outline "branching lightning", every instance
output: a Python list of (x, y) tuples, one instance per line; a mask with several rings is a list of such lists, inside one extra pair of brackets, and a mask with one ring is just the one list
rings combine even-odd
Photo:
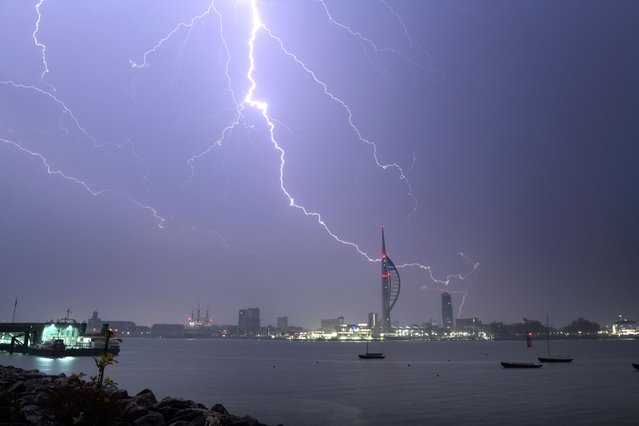
[[(270, 141), (280, 154), (280, 188), (289, 200), (289, 205), (300, 210), (307, 216), (313, 216), (331, 237), (340, 243), (352, 247), (370, 262), (378, 262), (382, 259), (370, 257), (357, 243), (344, 240), (330, 230), (328, 226), (322, 218), (320, 213), (307, 210), (304, 206), (295, 203), (294, 199), (287, 190), (284, 183), (285, 153), (277, 142), (274, 133), (275, 126), (268, 113), (268, 103), (256, 100), (252, 97), (258, 84), (252, 76), (256, 66), (254, 56), (255, 40), (259, 31), (264, 31), (279, 44), (281, 50), (307, 73), (322, 89), (325, 95), (338, 104), (345, 110), (350, 127), (360, 141), (369, 145), (372, 149), (373, 157), (377, 166), (385, 170), (389, 168), (396, 169), (399, 173), (400, 179), (404, 180), (408, 189), (408, 194), (415, 203), (413, 214), (419, 206), (418, 201), (414, 195), (407, 174), (398, 163), (381, 163), (377, 154), (377, 145), (372, 141), (364, 137), (355, 123), (352, 110), (343, 100), (331, 92), (325, 82), (319, 79), (313, 70), (286, 48), (281, 38), (277, 36), (261, 21), (256, 0), (251, 0), (252, 18), (252, 30), (249, 42), (249, 60), (250, 66), (247, 76), (251, 85), (243, 102), (261, 111), (269, 129)], [(428, 276), (433, 282), (444, 285), (449, 285), (453, 279), (465, 280), (479, 267), (479, 263), (472, 263), (472, 270), (466, 274), (459, 274), (449, 275), (444, 279), (438, 279), (433, 275), (431, 267), (416, 263), (407, 263), (397, 267), (417, 267), (428, 272)], [(380, 51), (373, 41), (343, 25), (338, 23), (333, 19), (324, 2), (319, 0), (332, 23), (346, 30), (352, 35), (372, 45), (376, 51)], [(397, 14), (393, 11), (394, 15), (400, 20), (407, 36), (408, 34), (405, 26)], [(391, 51), (401, 55), (398, 51)], [(464, 257), (463, 253), (459, 254)]]
[[(276, 121), (270, 116), (267, 101), (256, 99), (255, 94), (258, 84), (254, 75), (257, 66), (255, 58), (255, 43), (258, 35), (264, 34), (276, 42), (282, 52), (303, 70), (321, 89), (325, 96), (341, 106), (351, 129), (359, 141), (371, 147), (373, 158), (377, 166), (383, 169), (393, 169), (397, 171), (400, 179), (404, 181), (408, 190), (408, 196), (413, 200), (414, 206), (411, 216), (420, 206), (413, 192), (407, 173), (398, 163), (385, 163), (379, 160), (376, 143), (365, 137), (356, 124), (353, 112), (347, 103), (332, 92), (324, 81), (294, 53), (287, 49), (284, 43), (261, 19), (257, 0), (250, 0), (251, 20), (251, 31), (248, 40), (248, 61), (249, 65), (246, 75), (249, 86), (242, 101), (238, 102), (232, 87), (232, 80), (229, 74), (229, 65), (231, 61), (231, 55), (224, 35), (223, 18), (213, 0), (205, 12), (195, 17), (188, 23), (180, 23), (152, 48), (143, 54), (143, 64), (130, 63), (135, 69), (148, 66), (148, 57), (163, 45), (181, 28), (190, 28), (194, 23), (214, 11), (219, 18), (221, 40), (225, 48), (227, 59), (225, 67), (225, 75), (231, 95), (236, 106), (236, 113), (233, 119), (228, 123), (214, 143), (201, 153), (192, 156), (187, 162), (192, 172), (186, 183), (190, 182), (195, 172), (195, 162), (207, 154), (217, 146), (221, 146), (229, 135), (239, 124), (245, 110), (251, 108), (257, 110), (264, 119), (268, 130), (269, 140), (279, 155), (279, 178), (280, 190), (287, 198), (290, 206), (301, 211), (304, 215), (313, 217), (322, 228), (335, 240), (341, 244), (351, 247), (370, 262), (378, 262), (382, 260), (371, 256), (356, 243), (343, 239), (332, 231), (319, 212), (311, 211), (304, 206), (297, 203), (285, 185), (286, 154), (275, 136)], [(335, 20), (323, 0), (317, 0), (322, 6), (330, 22), (337, 27), (346, 31), (361, 43), (369, 45), (376, 53), (389, 52), (400, 56), (420, 68), (425, 68), (401, 52), (390, 48), (379, 48), (373, 40)], [(471, 262), (472, 270), (465, 274), (451, 274), (442, 279), (435, 277), (430, 266), (415, 262), (398, 265), (399, 268), (415, 267), (425, 271), (432, 282), (447, 286), (454, 280), (464, 281), (478, 268), (479, 264)], [(386, 3), (382, 2), (400, 23), (412, 49), (417, 44), (422, 51), (424, 49), (412, 40), (401, 17)], [(414, 155), (411, 169), (415, 162)]]
[(159, 49), (176, 33), (181, 29), (184, 28), (190, 29), (198, 21), (209, 15), (211, 11), (214, 7), (214, 2), (210, 2), (208, 9), (201, 14), (194, 17), (187, 23), (181, 23), (176, 26), (172, 31), (168, 33), (165, 37), (158, 41), (154, 47), (146, 51), (143, 55), (142, 62), (138, 63), (130, 59), (131, 66), (135, 69), (145, 68), (149, 66), (148, 57)]
[(423, 47), (412, 39), (401, 16), (383, 0), (379, 0), (384, 6), (394, 17), (402, 28), (404, 37), (408, 40), (408, 52), (403, 52), (391, 47), (379, 47), (377, 43), (372, 39), (346, 25), (336, 20), (326, 4), (324, 0), (316, 0), (321, 4), (330, 23), (345, 31), (358, 41), (368, 58), (379, 71), (385, 73), (386, 69), (369, 55), (367, 47), (373, 50), (376, 58), (380, 54), (387, 53), (392, 54), (401, 58), (415, 67), (423, 70), (442, 71), (429, 65), (427, 66), (422, 64), (411, 57), (410, 53), (416, 47), (430, 60), (430, 56)]
[[(107, 189), (96, 189), (84, 180), (69, 174), (58, 168), (53, 167), (43, 153), (28, 149), (22, 144), (16, 141), (0, 137), (0, 142), (12, 146), (20, 151), (38, 159), (46, 169), (48, 175), (56, 175), (81, 187), (94, 197), (103, 196), (109, 196), (113, 198), (123, 200), (135, 207), (151, 213), (159, 228), (164, 229), (165, 218), (161, 216), (156, 208), (141, 202), (126, 194)], [(66, 103), (53, 93), (31, 84), (25, 84), (10, 80), (1, 80), (0, 85), (20, 90), (31, 91), (50, 99), (62, 110), (58, 123), (59, 127), (68, 134), (69, 130), (62, 122), (65, 116), (69, 117), (75, 126), (92, 144), (93, 148), (103, 148), (109, 145), (116, 145), (119, 149), (124, 145), (98, 143), (97, 139), (82, 126), (76, 116)], [(46, 53), (46, 45), (38, 40), (38, 34), (42, 17), (41, 8), (46, 0), (39, 0), (35, 7), (37, 17), (32, 35), (35, 44), (41, 51), (43, 70), (41, 74), (42, 80), (49, 71)], [(143, 162), (131, 147), (131, 153), (136, 159), (141, 164), (148, 170)]]
[[(264, 121), (270, 143), (279, 156), (279, 189), (288, 201), (288, 205), (317, 221), (327, 234), (337, 242), (354, 250), (369, 262), (381, 262), (380, 258), (370, 255), (356, 243), (342, 238), (330, 228), (319, 211), (313, 211), (295, 201), (286, 184), (286, 153), (276, 136), (276, 129), (285, 126), (270, 115), (268, 101), (256, 97), (258, 81), (255, 75), (259, 65), (256, 61), (256, 42), (259, 37), (266, 37), (276, 43), (283, 55), (295, 64), (303, 74), (307, 76), (330, 101), (338, 105), (354, 137), (369, 148), (375, 165), (384, 170), (392, 171), (405, 186), (407, 194), (413, 205), (409, 218), (418, 210), (420, 205), (408, 177), (416, 161), (414, 153), (411, 165), (406, 169), (396, 162), (386, 162), (380, 159), (376, 142), (366, 136), (357, 124), (356, 116), (349, 104), (332, 90), (329, 84), (320, 77), (316, 71), (302, 60), (299, 55), (288, 48), (282, 38), (266, 25), (261, 16), (257, 0), (248, 0), (250, 8), (250, 30), (246, 40), (246, 58), (248, 67), (244, 76), (248, 85), (243, 96), (236, 95), (230, 71), (233, 55), (227, 42), (223, 15), (216, 6), (216, 0), (211, 0), (206, 9), (189, 20), (178, 24), (151, 48), (143, 53), (140, 61), (129, 60), (129, 64), (136, 74), (132, 79), (131, 110), (135, 101), (135, 80), (151, 63), (152, 56), (166, 45), (169, 40), (182, 30), (188, 31), (186, 44), (191, 31), (196, 23), (214, 15), (219, 20), (219, 35), (226, 57), (224, 72), (229, 93), (235, 108), (233, 115), (214, 141), (203, 151), (188, 158), (187, 163), (191, 173), (184, 185), (191, 183), (196, 171), (196, 163), (214, 149), (222, 145), (242, 122), (248, 109), (258, 112)], [(347, 33), (357, 41), (375, 68), (384, 74), (385, 68), (379, 60), (379, 54), (392, 54), (422, 70), (436, 70), (430, 65), (430, 57), (421, 45), (412, 39), (401, 16), (384, 1), (380, 0), (383, 5), (399, 24), (408, 43), (407, 51), (381, 46), (371, 38), (336, 19), (323, 0), (317, 0), (329, 23), (339, 30)], [(99, 189), (83, 180), (53, 166), (41, 152), (26, 148), (24, 144), (13, 139), (0, 137), (1, 143), (12, 147), (39, 160), (49, 174), (58, 176), (81, 187), (93, 196), (108, 196), (125, 200), (132, 205), (150, 213), (160, 228), (165, 229), (165, 219), (156, 208), (138, 201), (127, 195), (108, 189)], [(107, 144), (101, 144), (82, 125), (71, 109), (56, 95), (35, 85), (19, 83), (12, 80), (4, 80), (0, 85), (34, 92), (51, 100), (60, 108), (61, 116), (59, 123), (62, 128), (63, 117), (68, 117), (76, 128), (91, 142), (94, 148), (104, 148)], [(463, 258), (469, 261), (472, 270), (464, 274), (453, 274), (440, 278), (436, 277), (431, 267), (417, 262), (411, 262), (397, 265), (398, 268), (416, 268), (425, 272), (427, 279), (436, 284), (446, 286), (454, 281), (465, 281), (477, 270), (479, 263), (472, 262), (460, 252)], [(41, 8), (46, 0), (38, 0), (35, 7), (37, 18), (32, 36), (36, 47), (40, 50), (43, 70), (40, 79), (50, 72), (47, 57), (47, 46), (38, 39), (42, 17)], [(144, 180), (149, 190), (149, 169), (130, 142), (130, 154), (145, 168)], [(194, 225), (192, 229), (199, 232), (214, 233), (228, 247), (233, 247), (218, 232)], [(429, 62), (426, 66), (413, 58), (415, 50), (426, 56)], [(464, 292), (462, 306), (468, 292)]]
[[(27, 85), (10, 80), (0, 81), (0, 85), (11, 86), (17, 89), (24, 90), (34, 91), (49, 98), (62, 108), (63, 112), (60, 119), (61, 121), (64, 115), (68, 115), (80, 131), (90, 140), (91, 140), (94, 147), (99, 148), (105, 146), (98, 143), (95, 137), (88, 132), (85, 128), (81, 126), (79, 121), (76, 117), (71, 109), (61, 100), (52, 93), (33, 85)], [(63, 127), (61, 123), (59, 124)]]
[(38, 159), (43, 165), (49, 175), (57, 175), (80, 186), (93, 196), (109, 195), (127, 200), (131, 204), (137, 207), (150, 212), (156, 221), (159, 228), (164, 229), (164, 225), (165, 219), (159, 215), (156, 209), (150, 206), (137, 201), (128, 195), (116, 192), (109, 189), (95, 189), (85, 181), (67, 174), (61, 170), (51, 166), (45, 156), (38, 152), (27, 149), (20, 144), (14, 141), (0, 137), (0, 142), (10, 145), (27, 154)]

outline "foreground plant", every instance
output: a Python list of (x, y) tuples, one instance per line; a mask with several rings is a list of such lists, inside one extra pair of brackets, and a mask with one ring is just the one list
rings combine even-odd
[(111, 330), (107, 330), (105, 334), (105, 340), (104, 349), (101, 355), (93, 360), (98, 368), (98, 376), (90, 376), (97, 390), (101, 392), (104, 383), (113, 385), (116, 384), (113, 380), (108, 377), (105, 377), (104, 374), (106, 367), (113, 364), (118, 363), (113, 353), (109, 352), (109, 346), (113, 340), (120, 341)]
[(110, 378), (105, 376), (105, 368), (118, 362), (108, 349), (115, 340), (119, 341), (111, 330), (107, 330), (105, 334), (105, 341), (103, 350), (99, 356), (93, 358), (98, 371), (97, 375), (90, 377), (91, 385), (87, 386), (83, 379), (87, 375), (83, 372), (71, 374), (69, 381), (76, 386), (53, 392), (49, 399), (50, 407), (55, 409), (57, 419), (65, 424), (82, 425), (86, 424), (97, 425), (106, 425), (116, 417), (117, 409), (115, 401), (108, 395), (102, 392), (104, 384), (111, 385), (117, 384)]

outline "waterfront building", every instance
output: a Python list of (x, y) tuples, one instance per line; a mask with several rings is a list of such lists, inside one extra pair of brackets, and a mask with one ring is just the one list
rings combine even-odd
[(102, 320), (98, 315), (98, 310), (93, 311), (92, 317), (87, 320), (86, 333), (90, 335), (99, 334), (103, 334), (105, 325), (117, 335), (124, 336), (137, 335), (138, 332), (136, 323), (132, 321), (110, 320)]
[(260, 315), (259, 308), (249, 308), (247, 309), (242, 309), (239, 311), (238, 328), (240, 334), (259, 334), (260, 328)]
[(337, 331), (336, 340), (369, 340), (372, 336), (371, 331), (368, 326), (368, 324), (342, 324)]
[(87, 333), (92, 334), (99, 334), (102, 328), (103, 322), (98, 316), (98, 312), (94, 310), (92, 317), (87, 320)]
[(109, 329), (119, 336), (128, 336), (136, 334), (137, 326), (135, 322), (131, 321), (104, 321), (104, 323), (108, 324)]
[(344, 316), (339, 317), (334, 319), (321, 319), (321, 325), (320, 329), (326, 333), (331, 333), (335, 332), (339, 329), (344, 325)]
[(482, 324), (478, 318), (475, 317), (471, 318), (459, 318), (456, 320), (455, 327), (456, 331), (461, 332), (472, 333), (476, 333)]
[(618, 320), (612, 327), (612, 332), (613, 334), (621, 337), (626, 336), (635, 336), (639, 335), (639, 328), (634, 320), (624, 318), (620, 315)]
[(454, 324), (452, 305), (451, 295), (445, 291), (441, 296), (442, 302), (442, 327), (446, 333), (450, 333), (453, 330)]
[(398, 298), (400, 291), (400, 279), (399, 274), (394, 264), (388, 256), (386, 252), (385, 244), (384, 229), (382, 225), (382, 242), (381, 265), (381, 279), (382, 301), (382, 309), (381, 328), (383, 333), (391, 333), (392, 331), (390, 314)]
[(279, 331), (283, 332), (287, 331), (288, 327), (288, 317), (286, 316), (279, 316), (277, 319), (277, 327)]

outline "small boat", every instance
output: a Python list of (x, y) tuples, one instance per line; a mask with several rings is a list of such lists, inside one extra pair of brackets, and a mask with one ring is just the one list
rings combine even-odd
[(359, 358), (362, 359), (382, 359), (386, 356), (382, 353), (369, 352), (368, 347), (369, 344), (367, 340), (366, 353), (364, 354), (358, 354)]
[(565, 363), (572, 362), (574, 358), (567, 356), (558, 355), (550, 356), (550, 336), (548, 316), (547, 317), (547, 355), (538, 357), (539, 361), (543, 363)]
[(564, 362), (564, 363), (573, 361), (573, 358), (566, 356), (552, 356), (548, 355), (550, 356), (539, 356), (538, 358), (540, 362), (545, 363), (556, 362), (554, 363), (560, 362)]
[(633, 367), (638, 370), (639, 370), (639, 363), (632, 363)]
[(539, 362), (506, 362), (502, 361), (501, 364), (504, 368), (539, 368), (543, 366), (543, 364)]

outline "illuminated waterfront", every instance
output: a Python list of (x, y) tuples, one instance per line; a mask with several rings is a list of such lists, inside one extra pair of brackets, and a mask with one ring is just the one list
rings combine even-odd
[[(266, 423), (292, 425), (373, 424), (505, 424), (537, 425), (542, 424), (598, 425), (603, 424), (636, 424), (639, 413), (634, 392), (639, 385), (639, 374), (630, 363), (639, 361), (639, 340), (609, 340), (555, 341), (552, 350), (573, 355), (576, 361), (569, 365), (547, 365), (536, 371), (515, 371), (502, 369), (498, 362), (504, 360), (532, 361), (545, 351), (544, 341), (535, 341), (533, 349), (527, 349), (523, 341), (388, 341), (375, 343), (371, 349), (384, 352), (387, 359), (373, 361), (359, 360), (356, 354), (365, 350), (362, 342), (307, 342), (225, 339), (126, 339), (117, 365), (106, 373), (132, 394), (149, 387), (159, 399), (167, 395), (192, 399), (208, 406), (218, 402), (223, 404), (233, 413), (251, 415)], [(51, 360), (28, 356), (0, 354), (0, 364), (38, 369), (48, 373), (93, 372), (95, 367), (91, 358)]]

